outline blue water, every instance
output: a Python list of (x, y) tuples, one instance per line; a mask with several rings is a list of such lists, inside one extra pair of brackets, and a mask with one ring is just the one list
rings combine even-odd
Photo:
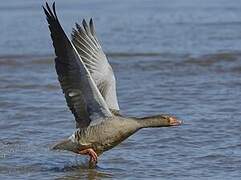
[(61, 23), (68, 34), (76, 21), (80, 22), (82, 18), (94, 17), (97, 33), (108, 56), (117, 78), (117, 86), (118, 98), (122, 113), (131, 116), (144, 116), (163, 113), (173, 114), (184, 121), (183, 125), (179, 127), (141, 130), (118, 146), (102, 155), (96, 169), (88, 169), (87, 158), (66, 152), (52, 152), (49, 148), (53, 143), (70, 135), (75, 127), (74, 119), (66, 105), (64, 97), (58, 83), (53, 63), (54, 53), (47, 25), (41, 6), (45, 1), (28, 0), (24, 1), (11, 0), (1, 2), (0, 7), (0, 143), (0, 179), (141, 179), (241, 179), (241, 139), (240, 135), (241, 129), (241, 78), (241, 1), (209, 0), (145, 0), (120, 1), (102, 0), (81, 1), (73, 0), (68, 1), (60, 0), (56, 2), (57, 10)]

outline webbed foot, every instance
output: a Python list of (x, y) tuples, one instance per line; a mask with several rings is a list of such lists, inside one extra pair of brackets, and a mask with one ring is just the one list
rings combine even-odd
[(95, 151), (91, 148), (87, 148), (89, 149), (85, 149), (77, 152), (79, 154), (84, 155), (88, 155), (90, 158), (89, 163), (93, 163), (97, 164), (98, 156)]

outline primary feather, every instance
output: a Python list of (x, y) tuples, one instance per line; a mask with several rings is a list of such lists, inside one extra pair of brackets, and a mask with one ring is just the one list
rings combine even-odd
[(95, 124), (105, 119), (112, 116), (112, 114), (109, 109), (106, 103), (98, 89), (87, 68), (85, 64), (82, 60), (76, 49), (70, 40), (69, 40), (61, 26), (57, 17), (55, 9), (55, 4), (53, 4), (53, 13), (46, 2), (46, 8), (43, 7), (45, 13), (49, 24), (49, 28), (51, 32), (51, 37), (53, 41), (53, 45), (55, 49), (55, 53), (57, 57), (55, 59), (55, 64), (56, 70), (61, 87), (63, 90), (68, 105), (75, 117), (75, 119), (79, 128), (87, 127), (89, 125)]
[(105, 54), (102, 49), (96, 35), (94, 24), (91, 18), (89, 24), (84, 20), (82, 22), (82, 26), (76, 23), (76, 28), (73, 28), (72, 37), (72, 41), (82, 59), (92, 76), (98, 88), (106, 102), (108, 106), (111, 110), (119, 111), (119, 107), (116, 92), (116, 82), (114, 74)]

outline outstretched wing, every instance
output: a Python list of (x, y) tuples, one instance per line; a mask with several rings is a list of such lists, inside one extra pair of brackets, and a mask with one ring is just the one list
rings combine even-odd
[(72, 39), (72, 41), (76, 48), (83, 61), (91, 74), (98, 88), (106, 102), (108, 106), (111, 110), (119, 111), (119, 107), (116, 92), (116, 82), (114, 74), (105, 54), (104, 53), (96, 36), (94, 25), (92, 19), (90, 19), (89, 26), (84, 19), (82, 22), (82, 27), (78, 24), (76, 24), (76, 28), (73, 28)]
[(55, 65), (58, 76), (59, 81), (64, 94), (68, 105), (70, 109), (74, 115), (77, 123), (77, 126), (83, 128), (89, 125), (95, 124), (108, 117), (112, 116), (112, 115), (107, 105), (99, 91), (90, 74), (74, 46), (68, 38), (65, 33), (60, 24), (56, 14), (55, 8), (55, 4), (53, 2), (53, 13), (50, 8), (46, 2), (46, 9), (44, 6), (43, 8), (46, 15), (50, 30), (54, 48), (56, 56), (55, 61)]

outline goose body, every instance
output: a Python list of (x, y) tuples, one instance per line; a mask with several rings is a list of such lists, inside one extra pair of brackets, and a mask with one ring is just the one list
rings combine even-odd
[(91, 148), (99, 155), (117, 145), (136, 132), (142, 128), (155, 127), (165, 127), (170, 126), (179, 125), (180, 121), (178, 121), (174, 118), (163, 115), (159, 115), (155, 116), (140, 118), (130, 118), (119, 116), (115, 116), (107, 119), (99, 124), (94, 126), (90, 126), (86, 128), (80, 128), (76, 130), (70, 138), (62, 143), (59, 143), (52, 148), (56, 149), (67, 150), (75, 152), (89, 148)]
[(103, 122), (95, 126), (91, 126), (86, 128), (87, 129), (77, 129), (74, 134), (74, 141), (75, 141), (79, 144), (85, 149), (86, 147), (83, 146), (87, 145), (89, 149), (90, 148), (91, 148), (99, 155), (108, 150), (112, 148), (120, 143), (134, 133), (140, 128), (140, 126), (137, 122), (132, 119), (129, 119), (121, 117), (112, 117), (114, 118), (110, 118)]
[(116, 92), (116, 85), (114, 73), (101, 47), (96, 35), (92, 18), (88, 25), (84, 19), (82, 25), (76, 24), (76, 28), (73, 29), (72, 37), (72, 41), (67, 37), (58, 20), (54, 3), (51, 9), (47, 3), (43, 8), (46, 15), (56, 56), (55, 61), (55, 66), (59, 81), (65, 97), (68, 106), (75, 118), (76, 124), (76, 129), (72, 135), (67, 139), (56, 144), (52, 149), (66, 150), (81, 154), (89, 155), (92, 161), (97, 162), (97, 157), (101, 154), (117, 145), (137, 131), (142, 128), (155, 127), (163, 127), (180, 125), (182, 123), (174, 117), (165, 115), (160, 115), (141, 118), (127, 117), (120, 115), (118, 102)]

